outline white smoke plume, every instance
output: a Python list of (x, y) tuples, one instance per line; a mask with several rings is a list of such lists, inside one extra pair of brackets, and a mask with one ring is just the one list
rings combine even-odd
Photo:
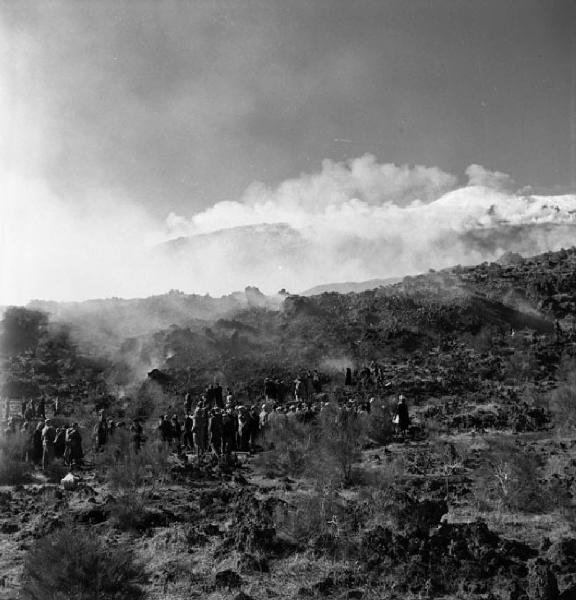
[(115, 296), (132, 297), (163, 293), (174, 287), (187, 292), (221, 294), (255, 284), (268, 294), (283, 288), (295, 293), (317, 284), (398, 276), (458, 264), (468, 264), (497, 259), (506, 249), (531, 254), (573, 245), (576, 231), (576, 196), (536, 196), (514, 191), (514, 183), (507, 175), (472, 164), (466, 172), (470, 181), (460, 186), (456, 177), (435, 167), (382, 165), (371, 154), (341, 164), (326, 160), (318, 173), (287, 180), (274, 189), (255, 182), (238, 201), (220, 202), (206, 210), (188, 217), (171, 214), (164, 224), (158, 223), (135, 204), (99, 192), (81, 209), (70, 209), (41, 183), (12, 177), (2, 195), (0, 285), (0, 303), (23, 303), (30, 299), (78, 299)]

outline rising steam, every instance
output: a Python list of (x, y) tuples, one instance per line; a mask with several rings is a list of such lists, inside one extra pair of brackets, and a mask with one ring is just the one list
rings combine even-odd
[(64, 299), (117, 296), (146, 296), (175, 288), (190, 292), (220, 294), (254, 284), (269, 294), (286, 287), (293, 293), (324, 282), (353, 281), (400, 275), (452, 265), (494, 260), (508, 249), (530, 254), (572, 246), (576, 229), (576, 196), (539, 196), (514, 191), (514, 182), (506, 175), (474, 164), (467, 169), (468, 183), (459, 187), (456, 177), (435, 167), (380, 165), (373, 156), (367, 155), (344, 163), (325, 161), (320, 172), (287, 181), (272, 190), (255, 182), (238, 201), (221, 202), (204, 211), (189, 217), (170, 214), (164, 225), (156, 222), (139, 207), (117, 198), (96, 194), (90, 209), (75, 210), (61, 202), (41, 184), (12, 180), (3, 200), (2, 229), (1, 302), (25, 302), (31, 298)]

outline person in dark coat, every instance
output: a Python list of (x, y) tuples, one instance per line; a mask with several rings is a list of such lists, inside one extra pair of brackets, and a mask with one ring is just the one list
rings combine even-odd
[(62, 426), (57, 428), (56, 433), (56, 437), (54, 443), (54, 458), (63, 458), (66, 450), (66, 427)]
[(36, 416), (40, 418), (44, 419), (46, 418), (45, 411), (45, 401), (44, 397), (41, 397), (36, 410)]
[(345, 385), (350, 386), (352, 385), (352, 372), (350, 368), (346, 368), (345, 381)]
[(212, 408), (214, 404), (214, 400), (215, 394), (214, 385), (212, 384), (206, 388), (205, 394), (205, 398), (206, 404), (208, 408)]
[(181, 447), (182, 428), (180, 423), (176, 414), (174, 414), (171, 419), (172, 439), (172, 443), (175, 449), (179, 454)]
[(193, 434), (193, 425), (194, 421), (193, 416), (189, 413), (187, 413), (184, 420), (183, 435), (183, 444), (186, 450), (193, 451), (194, 447)]
[(104, 413), (100, 413), (98, 421), (95, 426), (95, 433), (97, 448), (100, 451), (106, 443), (108, 439), (108, 425)]
[(223, 450), (225, 454), (229, 454), (236, 449), (236, 437), (237, 421), (232, 408), (228, 408), (223, 416), (222, 421)]
[(38, 465), (41, 463), (43, 454), (42, 431), (45, 423), (39, 422), (36, 427), (33, 433), (32, 438), (32, 454), (31, 459), (34, 464)]
[(270, 378), (266, 378), (264, 382), (264, 394), (267, 401), (276, 400), (278, 395), (277, 390), (276, 382)]
[(159, 439), (163, 442), (169, 444), (172, 439), (172, 427), (170, 421), (166, 417), (166, 415), (161, 415), (159, 418), (159, 422), (157, 428)]
[(396, 424), (399, 432), (403, 435), (405, 435), (409, 427), (410, 423), (408, 408), (404, 396), (400, 394), (398, 404), (396, 410)]
[(66, 430), (66, 462), (71, 466), (79, 466), (82, 464), (84, 456), (82, 446), (82, 440), (79, 428), (78, 423), (74, 423), (71, 427)]
[(188, 391), (185, 396), (185, 414), (188, 415), (191, 413), (192, 407), (192, 394)]
[(256, 406), (252, 406), (250, 413), (250, 440), (249, 442), (251, 451), (254, 451), (258, 437), (260, 433), (260, 419), (258, 410)]
[(223, 407), (223, 388), (217, 381), (213, 391), (213, 393), (214, 403), (216, 407), (221, 408)]
[(132, 423), (129, 430), (131, 435), (131, 440), (134, 452), (138, 454), (144, 441), (144, 431), (139, 419), (135, 418)]

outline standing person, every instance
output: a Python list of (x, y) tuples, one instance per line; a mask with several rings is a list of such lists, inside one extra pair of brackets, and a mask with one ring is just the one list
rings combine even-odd
[(59, 459), (65, 457), (66, 448), (67, 448), (66, 444), (67, 426), (61, 426), (56, 429), (56, 435), (54, 443), (54, 457)]
[(215, 406), (219, 408), (219, 409), (223, 407), (223, 389), (219, 382), (216, 382), (213, 393)]
[(211, 384), (206, 388), (205, 396), (206, 404), (208, 409), (212, 408), (214, 404), (214, 386), (215, 385)]
[(185, 396), (185, 415), (189, 415), (191, 413), (192, 407), (192, 394), (188, 391)]
[(166, 415), (160, 415), (158, 424), (157, 429), (160, 440), (166, 444), (170, 444), (172, 436), (172, 428), (170, 423), (166, 417)]
[(184, 424), (183, 443), (186, 450), (193, 451), (194, 447), (193, 434), (193, 416), (188, 412), (185, 417)]
[(206, 448), (206, 429), (207, 431), (206, 413), (202, 404), (200, 404), (193, 413), (193, 429), (192, 429), (194, 440), (194, 444), (196, 448), (198, 456), (205, 454)]
[(108, 437), (108, 427), (105, 416), (104, 411), (100, 411), (98, 421), (94, 428), (94, 434), (95, 434), (97, 450), (102, 450), (107, 441)]
[(313, 398), (315, 392), (314, 387), (313, 376), (310, 370), (308, 370), (304, 379), (305, 389), (306, 401), (311, 401)]
[(180, 453), (181, 447), (182, 428), (180, 423), (176, 414), (174, 414), (171, 419), (172, 437), (172, 443), (177, 453)]
[(82, 446), (82, 440), (78, 423), (73, 423), (71, 427), (66, 430), (66, 451), (67, 461), (70, 466), (79, 466), (82, 464), (84, 456)]
[(273, 401), (277, 400), (277, 387), (275, 381), (267, 377), (264, 381), (264, 393), (266, 401)]
[(257, 406), (255, 404), (250, 411), (250, 450), (253, 452), (255, 449), (257, 440), (260, 433), (260, 417)]
[(303, 400), (304, 392), (304, 385), (300, 376), (298, 376), (295, 381), (294, 392), (294, 396), (296, 401), (299, 402)]
[(46, 415), (45, 412), (46, 404), (43, 395), (40, 399), (40, 400), (36, 409), (36, 416), (42, 419), (46, 419)]
[(322, 388), (321, 379), (319, 374), (316, 368), (313, 372), (312, 378), (314, 393), (318, 394), (322, 392)]
[(238, 422), (238, 447), (241, 452), (248, 452), (249, 449), (252, 419), (249, 411), (246, 406), (239, 407)]
[(225, 394), (225, 398), (226, 406), (230, 406), (232, 405), (234, 400), (234, 396), (232, 391), (229, 386), (228, 388), (227, 386)]
[(42, 434), (44, 426), (44, 423), (38, 421), (36, 428), (33, 433), (32, 440), (32, 460), (34, 464), (38, 465), (42, 462), (43, 452), (43, 443)]
[(266, 404), (262, 404), (260, 413), (259, 414), (259, 423), (260, 431), (264, 433), (267, 427), (269, 419), (269, 416)]
[(347, 386), (351, 386), (352, 384), (352, 372), (351, 368), (346, 368), (345, 381), (345, 385)]
[(215, 407), (212, 412), (209, 420), (208, 427), (209, 441), (211, 450), (218, 456), (222, 453), (222, 415), (219, 408)]
[(406, 403), (404, 395), (399, 395), (399, 401), (396, 410), (396, 415), (395, 419), (399, 433), (404, 436), (409, 428), (410, 422), (408, 407)]
[(137, 455), (140, 451), (141, 447), (144, 440), (144, 431), (139, 418), (134, 418), (129, 430), (131, 435), (131, 440), (134, 451)]
[(59, 397), (56, 397), (56, 398), (53, 403), (53, 412), (54, 416), (58, 416), (60, 413), (60, 402)]
[(42, 430), (42, 444), (43, 448), (42, 461), (42, 470), (46, 470), (46, 469), (54, 458), (54, 444), (56, 436), (56, 431), (52, 424), (51, 419), (46, 419), (44, 427)]
[(222, 421), (223, 450), (225, 454), (229, 454), (236, 449), (236, 419), (231, 407), (228, 408), (223, 416)]

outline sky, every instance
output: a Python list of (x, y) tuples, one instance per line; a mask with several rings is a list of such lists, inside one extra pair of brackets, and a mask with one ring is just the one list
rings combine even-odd
[[(226, 211), (240, 202), (241, 211), (257, 202), (274, 202), (293, 181), (307, 182), (342, 169), (346, 172), (326, 193), (380, 205), (391, 201), (401, 207), (417, 200), (428, 204), (456, 187), (471, 185), (470, 165), (505, 176), (509, 191), (549, 195), (576, 193), (576, 4), (571, 0), (248, 0), (145, 1), (121, 0), (92, 2), (8, 0), (0, 3), (0, 187), (2, 247), (0, 303), (24, 302), (35, 296), (58, 299), (113, 294), (144, 294), (179, 280), (151, 282), (134, 274), (146, 267), (129, 249), (177, 234), (206, 233), (197, 223), (210, 221), (212, 229), (258, 223), (258, 217), (231, 219)], [(376, 191), (357, 186), (335, 189), (350, 177), (354, 163), (374, 172)], [(212, 291), (209, 280), (196, 285), (186, 280), (179, 286), (189, 291)], [(403, 168), (407, 179), (392, 191)], [(126, 258), (123, 269), (114, 270), (120, 256)], [(271, 210), (261, 222), (271, 222)]]

